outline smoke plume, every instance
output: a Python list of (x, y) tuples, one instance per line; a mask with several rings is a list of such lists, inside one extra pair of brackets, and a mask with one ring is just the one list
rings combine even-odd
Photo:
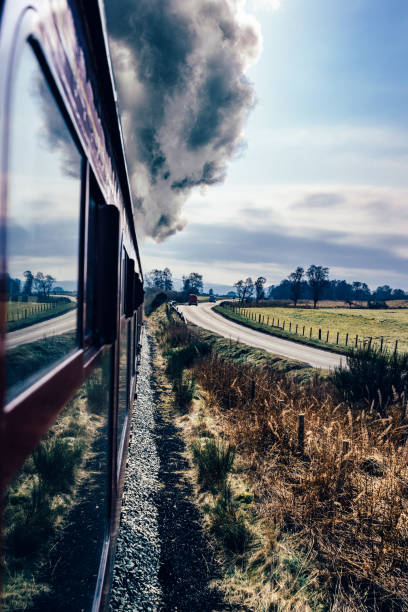
[(184, 227), (180, 216), (182, 207), (193, 187), (218, 184), (225, 178), (227, 161), (243, 146), (242, 133), (244, 121), (254, 102), (254, 91), (244, 72), (258, 55), (261, 39), (258, 23), (244, 12), (242, 0), (106, 0), (107, 20), (115, 75), (119, 92), (119, 102), (132, 189), (137, 215), (139, 231), (160, 241)]

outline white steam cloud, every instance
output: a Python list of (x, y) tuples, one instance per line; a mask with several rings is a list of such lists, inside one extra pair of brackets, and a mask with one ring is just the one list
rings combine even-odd
[(225, 179), (227, 161), (243, 146), (242, 132), (245, 119), (254, 102), (254, 91), (245, 74), (248, 66), (256, 60), (260, 52), (261, 40), (259, 23), (244, 11), (244, 2), (237, 0), (106, 0), (106, 12), (115, 74), (119, 92), (119, 101), (133, 195), (137, 209), (138, 229), (159, 241), (183, 228), (184, 224), (180, 217), (182, 206), (194, 187), (212, 185)]

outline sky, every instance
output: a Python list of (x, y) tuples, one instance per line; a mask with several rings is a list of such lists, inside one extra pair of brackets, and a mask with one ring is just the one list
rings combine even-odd
[[(408, 223), (408, 84), (406, 76), (406, 59), (408, 55), (408, 3), (404, 0), (354, 0), (347, 2), (320, 0), (246, 0), (245, 10), (258, 34), (258, 48), (251, 61), (240, 66), (253, 86), (254, 98), (246, 105), (244, 121), (238, 120), (239, 138), (234, 135), (234, 152), (229, 151), (225, 182), (215, 184), (199, 182), (177, 206), (178, 224), (166, 236), (140, 230), (143, 271), (169, 266), (176, 278), (193, 271), (201, 273), (206, 281), (231, 285), (240, 278), (266, 276), (268, 284), (277, 284), (298, 266), (321, 265), (330, 267), (330, 278), (364, 281), (372, 288), (383, 284), (408, 289), (408, 248), (406, 242)], [(130, 126), (124, 121), (125, 140)], [(194, 2), (185, 4), (194, 12)], [(149, 209), (148, 197), (142, 208)], [(185, 163), (180, 149), (180, 165)], [(176, 149), (173, 164), (178, 162)]]

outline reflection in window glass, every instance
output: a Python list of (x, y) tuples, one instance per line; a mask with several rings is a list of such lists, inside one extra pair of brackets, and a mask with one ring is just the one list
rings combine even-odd
[(79, 230), (81, 173), (82, 160), (31, 48), (27, 45), (22, 54), (16, 74), (11, 104), (9, 165), (8, 172), (8, 205), (7, 236), (9, 284), (7, 351), (8, 361), (7, 371), (8, 400), (12, 398), (48, 368), (66, 355), (76, 346)]
[(87, 275), (86, 288), (86, 321), (85, 330), (86, 336), (91, 336), (95, 329), (95, 307), (96, 285), (96, 270), (97, 266), (96, 257), (96, 234), (97, 212), (97, 205), (92, 193), (89, 198), (88, 227), (88, 242), (87, 246), (88, 252)]
[(118, 417), (117, 426), (117, 439), (118, 449), (120, 448), (120, 444), (124, 422), (126, 418), (128, 407), (129, 368), (130, 366), (130, 332), (129, 321), (124, 318), (121, 319), (120, 344), (119, 377)]
[(13, 612), (18, 610), (37, 611), (86, 611), (91, 608), (103, 545), (106, 537), (108, 516), (109, 450), (109, 419), (111, 358), (109, 352), (69, 403), (47, 435), (26, 461), (6, 492), (4, 508), (4, 555), (3, 588), (1, 604), (3, 612)]

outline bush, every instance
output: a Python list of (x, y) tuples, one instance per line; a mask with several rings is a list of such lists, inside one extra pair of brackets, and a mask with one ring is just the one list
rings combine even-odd
[(107, 398), (107, 394), (108, 388), (105, 382), (101, 378), (99, 371), (98, 373), (94, 373), (89, 376), (86, 382), (86, 394), (89, 407), (92, 412), (98, 414), (106, 410)]
[(76, 476), (77, 469), (81, 465), (84, 449), (83, 444), (77, 441), (73, 443), (65, 439), (55, 437), (40, 443), (33, 453), (33, 459), (41, 482), (48, 490), (51, 494), (64, 493), (69, 493), (74, 485)]
[(193, 377), (185, 378), (181, 376), (173, 381), (173, 390), (175, 397), (175, 401), (177, 406), (182, 412), (186, 412), (190, 407), (194, 396), (195, 390), (195, 381)]
[(250, 535), (246, 527), (243, 517), (238, 514), (236, 506), (234, 503), (232, 493), (228, 483), (225, 482), (218, 496), (214, 507), (211, 511), (212, 519), (212, 529), (217, 538), (221, 540), (225, 548), (235, 553), (242, 554), (247, 547), (250, 541)]
[(150, 315), (160, 306), (167, 301), (167, 294), (162, 291), (157, 292), (147, 292), (145, 297), (144, 308), (146, 315)]
[(6, 547), (10, 549), (16, 557), (27, 557), (34, 556), (37, 552), (47, 541), (49, 537), (54, 531), (54, 526), (56, 510), (51, 509), (51, 501), (48, 492), (45, 486), (42, 482), (34, 482), (29, 498), (15, 507), (12, 515), (9, 519), (11, 525), (6, 537)]
[(208, 344), (204, 342), (196, 342), (192, 342), (181, 348), (173, 350), (167, 354), (167, 362), (166, 373), (173, 378), (180, 377), (184, 368), (191, 368), (197, 358), (208, 354), (211, 350)]
[(208, 490), (213, 491), (218, 490), (225, 485), (228, 474), (232, 469), (235, 457), (235, 448), (230, 445), (226, 445), (221, 441), (210, 439), (201, 444), (199, 441), (192, 444), (193, 461), (198, 471), (198, 482), (203, 490)]
[(332, 379), (340, 394), (350, 407), (373, 407), (385, 416), (389, 406), (396, 397), (407, 391), (408, 381), (408, 355), (391, 354), (383, 349), (365, 347), (354, 351), (347, 356), (347, 368), (336, 368), (332, 375)]

